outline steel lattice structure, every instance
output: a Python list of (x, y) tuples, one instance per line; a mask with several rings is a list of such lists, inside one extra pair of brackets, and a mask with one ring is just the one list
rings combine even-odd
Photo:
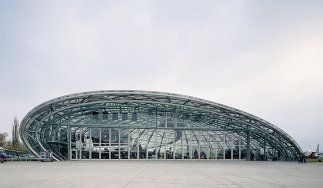
[(128, 159), (236, 159), (259, 160), (296, 160), (302, 151), (298, 144), (284, 131), (272, 124), (248, 113), (217, 103), (188, 96), (170, 93), (146, 91), (106, 91), (100, 91), (86, 92), (63, 96), (43, 103), (31, 110), (23, 119), (20, 126), (20, 137), (31, 153), (38, 157), (40, 151), (52, 150), (56, 160), (79, 160)]

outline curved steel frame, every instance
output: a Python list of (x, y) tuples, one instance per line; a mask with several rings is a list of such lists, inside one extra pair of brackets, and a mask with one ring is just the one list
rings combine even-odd
[[(146, 154), (144, 158), (148, 158), (149, 152), (155, 154), (157, 160), (161, 147), (165, 153), (164, 157), (166, 160), (166, 153), (170, 152), (174, 160), (177, 147), (190, 146), (183, 150), (180, 158), (184, 158), (184, 152), (188, 153), (190, 159), (194, 159), (193, 147), (198, 147), (199, 160), (204, 152), (203, 148), (205, 145), (206, 159), (219, 158), (218, 148), (224, 159), (227, 152), (231, 153), (231, 160), (239, 149), (239, 159), (244, 158), (251, 160), (265, 160), (275, 155), (277, 160), (296, 160), (302, 151), (298, 144), (284, 131), (272, 124), (248, 113), (218, 103), (183, 95), (162, 92), (142, 91), (112, 91), (107, 91), (97, 91), (78, 93), (57, 98), (41, 104), (30, 111), (23, 119), (20, 126), (20, 137), (31, 153), (38, 157), (39, 151), (52, 150), (56, 160), (66, 160), (75, 158), (74, 149), (83, 147), (77, 147), (78, 141), (90, 150), (90, 157), (84, 157), (90, 159), (94, 147), (93, 140), (98, 140), (100, 159), (104, 150), (103, 137), (104, 128), (108, 128), (105, 136), (109, 137), (106, 147), (109, 151), (109, 159), (111, 159), (113, 137), (120, 136), (117, 142), (120, 160), (121, 144), (128, 142), (128, 154), (126, 158), (130, 159), (132, 145), (136, 145), (139, 154), (139, 140), (146, 145)], [(150, 141), (160, 144), (148, 146)], [(167, 150), (165, 146), (173, 146)]]

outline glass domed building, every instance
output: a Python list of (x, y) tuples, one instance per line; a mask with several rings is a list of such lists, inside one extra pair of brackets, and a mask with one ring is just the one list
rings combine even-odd
[(296, 160), (302, 151), (298, 144), (285, 132), (271, 123), (252, 115), (234, 108), (213, 102), (188, 96), (170, 93), (146, 91), (111, 91), (107, 90), (78, 93), (56, 98), (39, 105), (33, 109), (25, 116), (20, 125), (20, 137), (31, 153), (38, 157), (41, 151), (52, 150), (55, 160), (215, 160), (220, 159), (269, 160), (278, 160), (291, 161)]

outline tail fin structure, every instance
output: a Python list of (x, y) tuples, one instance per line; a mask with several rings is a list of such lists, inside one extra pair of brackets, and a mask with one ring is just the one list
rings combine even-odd
[(319, 152), (319, 143), (316, 150), (316, 152)]

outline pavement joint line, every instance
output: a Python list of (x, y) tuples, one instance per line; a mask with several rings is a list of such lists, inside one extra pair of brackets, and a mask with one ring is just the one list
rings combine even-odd
[(124, 188), (128, 186), (129, 184), (133, 182), (133, 180), (134, 180), (141, 174), (142, 174), (143, 171), (146, 170), (149, 165), (148, 163), (136, 176), (125, 185), (122, 187)]
[(229, 187), (229, 186), (220, 182), (216, 180), (212, 177), (201, 171), (190, 166), (190, 168), (192, 168), (194, 170), (207, 177), (214, 181), (220, 185), (224, 185), (225, 187)]

